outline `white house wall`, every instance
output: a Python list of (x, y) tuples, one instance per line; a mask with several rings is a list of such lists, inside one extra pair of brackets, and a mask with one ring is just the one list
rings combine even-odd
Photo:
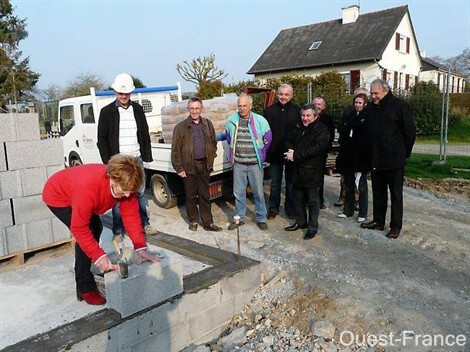
[[(415, 77), (419, 76), (420, 70), (420, 57), (413, 33), (410, 18), (406, 13), (393, 35), (379, 63), (390, 74), (389, 82), (393, 87), (393, 79), (394, 77), (393, 72), (398, 72), (399, 88), (404, 89), (405, 87), (405, 80), (406, 74), (410, 75), (410, 87), (414, 84)], [(409, 38), (410, 38), (410, 49), (408, 54), (396, 50), (395, 44), (396, 32)], [(402, 78), (400, 81), (400, 72), (402, 74)]]

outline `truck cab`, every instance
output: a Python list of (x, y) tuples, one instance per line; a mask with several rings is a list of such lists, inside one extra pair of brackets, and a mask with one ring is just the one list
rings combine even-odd
[[(114, 91), (99, 91), (95, 92), (94, 88), (90, 88), (90, 95), (66, 99), (59, 101), (59, 130), (63, 140), (64, 156), (65, 167), (91, 163), (102, 163), (101, 159), (97, 146), (97, 130), (99, 113), (101, 109), (115, 100)], [(138, 88), (134, 90), (131, 96), (131, 100), (138, 102), (144, 108), (151, 135), (158, 136), (161, 132), (162, 128), (161, 115), (161, 108), (169, 104), (173, 101), (181, 101), (181, 87), (178, 82), (176, 86), (170, 86), (143, 88)]]

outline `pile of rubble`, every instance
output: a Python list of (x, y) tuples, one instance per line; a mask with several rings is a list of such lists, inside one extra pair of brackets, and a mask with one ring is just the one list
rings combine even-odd
[[(351, 343), (347, 340), (347, 346), (340, 343), (335, 326), (323, 318), (316, 308), (325, 299), (325, 295), (310, 290), (306, 287), (298, 287), (302, 283), (296, 283), (286, 279), (286, 272), (282, 272), (268, 283), (260, 288), (244, 311), (233, 317), (228, 327), (218, 340), (206, 345), (188, 347), (184, 352), (207, 352), (216, 351), (220, 352), (237, 351), (285, 351), (324, 352), (374, 351), (373, 347)], [(292, 292), (297, 292), (293, 296)]]

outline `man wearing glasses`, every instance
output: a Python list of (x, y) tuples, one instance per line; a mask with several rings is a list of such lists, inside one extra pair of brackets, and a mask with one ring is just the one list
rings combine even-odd
[[(101, 109), (98, 125), (98, 147), (103, 164), (107, 164), (113, 155), (120, 154), (128, 155), (139, 158), (140, 162), (152, 162), (152, 157), (149, 130), (145, 115), (142, 106), (137, 103), (130, 100), (131, 93), (135, 88), (132, 77), (126, 73), (122, 73), (117, 75), (112, 85), (116, 97), (115, 101)], [(156, 230), (151, 227), (146, 207), (146, 202), (144, 198), (145, 184), (145, 175), (142, 187), (137, 194), (142, 225), (147, 235), (156, 233)], [(119, 235), (123, 235), (125, 231), (119, 209), (119, 203), (113, 207), (113, 232), (115, 236)]]

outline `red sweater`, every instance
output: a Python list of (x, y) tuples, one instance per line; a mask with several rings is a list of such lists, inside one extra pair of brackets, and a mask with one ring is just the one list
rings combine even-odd
[(106, 253), (99, 247), (99, 243), (95, 240), (89, 226), (91, 216), (105, 213), (119, 201), (123, 222), (136, 250), (146, 247), (146, 243), (140, 218), (138, 201), (135, 192), (128, 198), (117, 199), (113, 197), (110, 186), (110, 180), (106, 175), (106, 165), (100, 164), (88, 164), (62, 170), (51, 176), (45, 184), (42, 195), (45, 203), (52, 207), (72, 207), (72, 213), (70, 230), (82, 249), (94, 262)]

